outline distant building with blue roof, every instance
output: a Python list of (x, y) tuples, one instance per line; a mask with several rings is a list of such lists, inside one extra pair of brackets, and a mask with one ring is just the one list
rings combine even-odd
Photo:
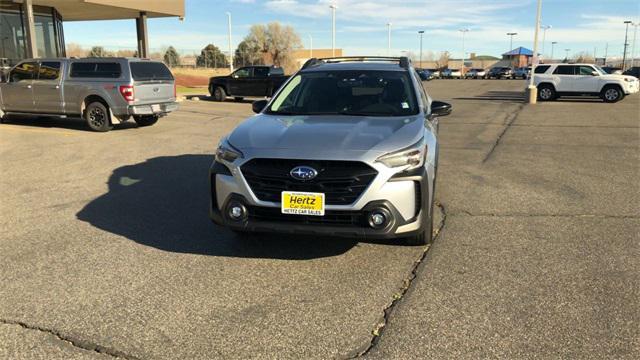
[(519, 47), (514, 49), (503, 54), (502, 55), (503, 60), (509, 61), (512, 67), (523, 67), (530, 66), (532, 62), (533, 56), (533, 51), (529, 49), (523, 47)]

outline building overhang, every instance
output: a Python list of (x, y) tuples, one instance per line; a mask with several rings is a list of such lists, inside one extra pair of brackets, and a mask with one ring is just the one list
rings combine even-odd
[[(162, 17), (184, 17), (185, 13), (184, 4), (184, 0), (32, 0), (32, 4), (36, 5), (52, 7), (59, 13), (64, 21), (101, 20), (131, 19), (139, 17), (141, 12), (146, 13), (147, 17), (151, 18)], [(16, 3), (22, 3), (22, 0), (12, 0)]]

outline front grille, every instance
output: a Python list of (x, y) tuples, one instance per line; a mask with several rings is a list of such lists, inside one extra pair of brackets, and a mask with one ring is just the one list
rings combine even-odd
[[(350, 161), (306, 160), (276, 159), (253, 159), (240, 167), (242, 172), (252, 191), (259, 200), (279, 203), (281, 199), (281, 191), (317, 192), (325, 194), (325, 205), (346, 205), (354, 203), (377, 175), (377, 171), (363, 162)], [(290, 171), (297, 166), (308, 166), (317, 170), (318, 174), (316, 178), (306, 181), (296, 180), (290, 176)]]
[(348, 211), (326, 210), (324, 216), (298, 215), (282, 214), (280, 208), (266, 207), (257, 207), (253, 206), (248, 208), (249, 219), (254, 221), (277, 222), (282, 222), (299, 224), (318, 225), (345, 226), (362, 226), (366, 225), (364, 213), (356, 211)]

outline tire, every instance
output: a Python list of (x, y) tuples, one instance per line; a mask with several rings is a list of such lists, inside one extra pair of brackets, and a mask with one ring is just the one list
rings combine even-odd
[(617, 86), (613, 85), (606, 85), (602, 90), (600, 96), (604, 102), (610, 103), (614, 103), (619, 101), (623, 99), (624, 98), (624, 94), (622, 90)]
[(156, 115), (147, 115), (143, 116), (134, 116), (134, 120), (137, 124), (138, 126), (143, 127), (154, 125), (158, 120), (160, 118)]
[(113, 128), (109, 116), (109, 110), (102, 102), (94, 101), (87, 106), (84, 112), (84, 116), (83, 117), (90, 129), (97, 132), (107, 132)]
[(238, 102), (242, 101), (244, 98), (242, 97), (234, 97), (234, 100)]
[(430, 214), (426, 220), (425, 228), (418, 234), (411, 237), (406, 238), (405, 241), (406, 244), (412, 246), (417, 246), (426, 245), (431, 243), (433, 239), (433, 199), (430, 206), (431, 207)]
[(541, 84), (538, 90), (538, 99), (542, 101), (551, 101), (556, 99), (557, 98), (557, 94), (554, 87), (552, 85), (548, 84)]
[(212, 95), (214, 100), (214, 101), (221, 102), (225, 101), (227, 95), (223, 87), (218, 86), (216, 87), (215, 87)]

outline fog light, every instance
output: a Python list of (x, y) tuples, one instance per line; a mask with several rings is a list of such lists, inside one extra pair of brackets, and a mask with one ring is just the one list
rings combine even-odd
[(242, 216), (243, 212), (241, 207), (237, 206), (233, 206), (230, 210), (230, 216), (235, 219), (239, 219)]
[(227, 205), (227, 214), (228, 218), (234, 221), (238, 221), (243, 220), (247, 217), (247, 210), (245, 206), (239, 202), (235, 201), (234, 201)]
[(373, 225), (378, 226), (384, 224), (385, 220), (386, 220), (383, 214), (377, 213), (375, 213), (371, 215), (371, 220)]

